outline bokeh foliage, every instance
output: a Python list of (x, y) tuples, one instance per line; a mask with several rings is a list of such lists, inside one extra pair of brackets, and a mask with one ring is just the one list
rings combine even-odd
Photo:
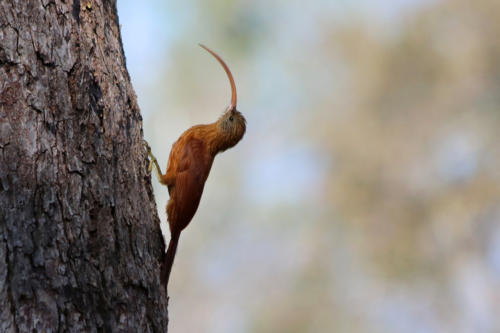
[[(170, 33), (149, 71), (129, 57), (129, 65), (145, 118), (145, 134), (161, 161), (167, 162), (170, 145), (184, 129), (196, 123), (213, 121), (223, 109), (230, 93), (223, 73), (216, 63), (194, 45), (202, 41), (222, 54), (235, 74), (240, 98), (239, 107), (248, 118), (248, 134), (237, 147), (217, 158), (197, 215), (181, 239), (178, 257), (171, 279), (171, 328), (177, 332), (500, 332), (500, 321), (495, 312), (500, 306), (500, 2), (493, 0), (465, 1), (391, 1), (375, 4), (362, 1), (339, 4), (322, 1), (221, 1), (198, 1), (154, 7), (161, 12), (158, 25)], [(166, 189), (155, 187), (159, 208), (168, 200)], [(134, 49), (124, 32), (125, 50)], [(122, 14), (121, 21), (124, 26), (132, 23)]]

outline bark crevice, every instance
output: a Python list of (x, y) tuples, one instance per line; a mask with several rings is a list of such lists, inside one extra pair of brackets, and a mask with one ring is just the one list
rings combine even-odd
[(91, 8), (79, 1), (24, 1), (4, 0), (0, 5), (0, 134), (0, 332), (71, 332), (124, 331), (167, 332), (167, 298), (159, 283), (160, 259), (165, 251), (149, 176), (146, 172), (147, 162), (142, 143), (142, 120), (126, 67), (118, 24), (115, 1), (92, 1)]

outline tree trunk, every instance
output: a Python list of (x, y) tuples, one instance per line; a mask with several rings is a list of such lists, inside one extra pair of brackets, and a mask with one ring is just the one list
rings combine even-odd
[(0, 0), (0, 332), (94, 332), (98, 331), (167, 332), (167, 297), (159, 282), (161, 256), (165, 252), (149, 176), (146, 172), (146, 153), (143, 147), (142, 119), (125, 65), (115, 0)]

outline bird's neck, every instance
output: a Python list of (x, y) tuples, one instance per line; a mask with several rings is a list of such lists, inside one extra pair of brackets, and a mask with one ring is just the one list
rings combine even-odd
[(210, 154), (214, 157), (220, 152), (222, 152), (231, 147), (235, 145), (233, 137), (222, 130), (217, 122), (205, 125), (199, 125), (197, 131), (202, 138), (206, 140)]
[(238, 142), (240, 138), (236, 137), (233, 133), (223, 130), (218, 122), (208, 124), (193, 126), (189, 131), (191, 135), (202, 140), (206, 142), (208, 147), (208, 150), (214, 158), (219, 152), (222, 152), (234, 146)]

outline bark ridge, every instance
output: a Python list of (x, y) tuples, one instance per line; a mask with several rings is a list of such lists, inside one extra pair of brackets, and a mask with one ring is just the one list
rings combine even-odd
[(94, 332), (98, 331), (167, 332), (167, 298), (159, 282), (160, 262), (164, 247), (149, 177), (146, 173), (146, 153), (142, 145), (142, 119), (125, 64), (115, 1), (1, 0), (0, 5), (0, 332)]

